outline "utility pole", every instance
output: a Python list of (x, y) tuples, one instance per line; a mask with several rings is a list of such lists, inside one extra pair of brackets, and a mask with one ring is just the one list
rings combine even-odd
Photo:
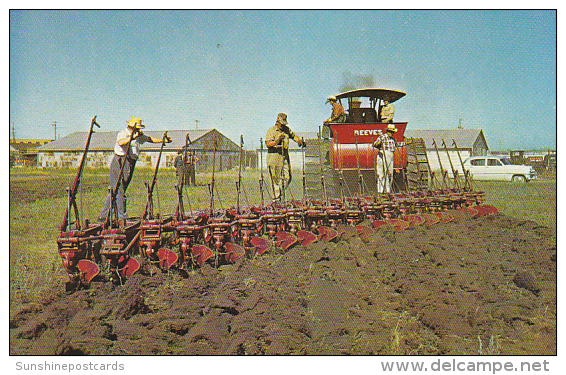
[(15, 132), (15, 125), (13, 122), (12, 129), (12, 139), (14, 144), (16, 143)]
[(195, 120), (196, 124), (196, 130), (198, 130), (198, 126), (199, 120)]
[(52, 124), (53, 127), (54, 125), (54, 140), (58, 139), (57, 138), (57, 124), (55, 120)]
[(459, 118), (459, 122), (458, 129), (463, 129), (462, 122), (464, 120), (460, 119)]

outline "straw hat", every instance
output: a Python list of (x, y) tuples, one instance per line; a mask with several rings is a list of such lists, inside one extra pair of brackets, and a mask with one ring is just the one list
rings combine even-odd
[(142, 124), (142, 119), (137, 117), (132, 116), (130, 120), (131, 121), (126, 121), (127, 125), (130, 127), (136, 127), (140, 129), (145, 128), (145, 125)]
[(397, 129), (394, 124), (388, 124), (388, 125), (386, 129), (386, 130), (394, 133), (397, 132)]

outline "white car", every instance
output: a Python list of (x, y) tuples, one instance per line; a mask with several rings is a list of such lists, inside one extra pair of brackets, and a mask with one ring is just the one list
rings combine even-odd
[(464, 168), (469, 171), (474, 180), (500, 180), (526, 182), (536, 178), (536, 172), (532, 166), (522, 165), (513, 165), (507, 158), (498, 156), (475, 156), (469, 158), (464, 161)]

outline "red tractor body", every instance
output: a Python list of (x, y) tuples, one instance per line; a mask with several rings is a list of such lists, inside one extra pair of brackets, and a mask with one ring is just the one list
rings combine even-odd
[[(333, 169), (352, 170), (369, 170), (373, 170), (375, 166), (377, 151), (372, 145), (379, 135), (384, 133), (388, 124), (384, 123), (361, 124), (359, 123), (342, 123), (340, 124), (331, 124), (331, 128), (334, 135), (330, 152), (330, 158)], [(407, 159), (406, 149), (403, 147), (397, 149), (394, 155), (394, 168), (405, 168)], [(399, 142), (404, 141), (404, 132), (408, 122), (393, 122), (397, 129), (394, 138)]]
[[(344, 106), (347, 113), (346, 123), (327, 123), (324, 127), (329, 127), (332, 140), (332, 144), (329, 155), (334, 170), (371, 170), (375, 168), (377, 150), (372, 147), (372, 143), (377, 139), (379, 135), (384, 134), (389, 123), (382, 122), (380, 118), (381, 109), (386, 99), (390, 104), (407, 95), (403, 92), (392, 90), (373, 88), (367, 88), (348, 91), (335, 96), (337, 101), (347, 100), (348, 106)], [(394, 168), (399, 169), (406, 167), (406, 148), (402, 147), (395, 151)], [(408, 122), (393, 122), (397, 130), (393, 137), (399, 142), (404, 141), (404, 133)]]

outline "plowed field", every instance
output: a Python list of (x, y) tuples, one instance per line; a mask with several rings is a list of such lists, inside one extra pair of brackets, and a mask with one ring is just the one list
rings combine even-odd
[(27, 302), (10, 313), (10, 354), (25, 355), (85, 354), (90, 355), (211, 354), (297, 354), (308, 355), (331, 354), (426, 354), (444, 355), (461, 354), (544, 355), (556, 354), (556, 233), (534, 222), (516, 219), (499, 214), (475, 218), (467, 214), (457, 214), (454, 221), (400, 231), (384, 228), (363, 240), (352, 230), (348, 230), (339, 242), (319, 242), (306, 246), (294, 246), (285, 253), (273, 251), (255, 259), (241, 259), (236, 264), (213, 268), (207, 265), (182, 276), (176, 272), (133, 276), (123, 286), (96, 282), (88, 289), (66, 295), (63, 286), (35, 301)]

